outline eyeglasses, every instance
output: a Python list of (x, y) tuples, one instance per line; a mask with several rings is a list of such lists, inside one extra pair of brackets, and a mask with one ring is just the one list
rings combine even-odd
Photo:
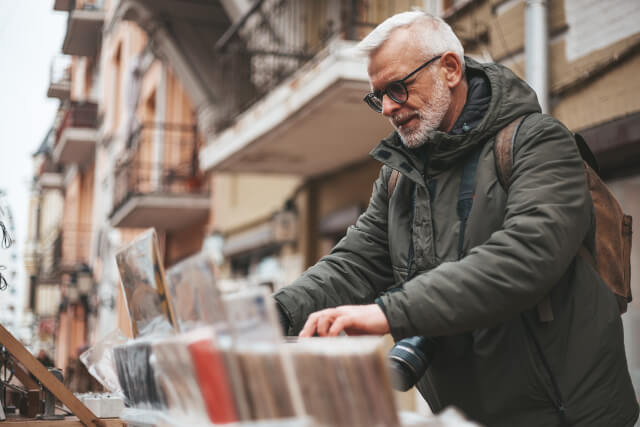
[(427, 66), (441, 57), (441, 55), (439, 55), (430, 59), (400, 80), (393, 81), (386, 85), (383, 90), (369, 93), (362, 99), (376, 112), (381, 114), (383, 107), (383, 101), (382, 99), (385, 94), (395, 102), (399, 104), (405, 104), (408, 98), (408, 90), (405, 81)]

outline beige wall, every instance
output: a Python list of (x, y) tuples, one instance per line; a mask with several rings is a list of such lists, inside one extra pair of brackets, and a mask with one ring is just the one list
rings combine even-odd
[(187, 257), (196, 253), (201, 250), (204, 237), (206, 234), (207, 220), (197, 223), (178, 231), (166, 234), (166, 239), (164, 255), (164, 263), (167, 268)]
[(93, 167), (83, 172), (79, 171), (72, 176), (66, 188), (62, 226), (63, 242), (63, 264), (68, 265), (74, 265), (78, 263), (89, 261), (89, 255), (91, 240), (92, 212), (93, 202), (94, 180), (94, 174)]
[(68, 181), (65, 193), (65, 202), (62, 226), (63, 249), (62, 250), (62, 263), (66, 265), (71, 265), (75, 264), (78, 258), (77, 246), (76, 245), (79, 226), (80, 216), (81, 180), (81, 173), (77, 172)]
[(210, 226), (212, 230), (216, 230), (224, 234), (229, 232), (238, 231), (269, 219), (273, 213), (281, 210), (287, 198), (291, 197), (300, 183), (300, 178), (284, 176), (253, 174), (217, 174), (211, 179), (212, 193), (212, 204), (213, 218)]
[(124, 119), (125, 99), (125, 88), (133, 57), (141, 52), (147, 42), (146, 34), (135, 24), (130, 22), (121, 22), (105, 38), (101, 55), (102, 67), (102, 93), (99, 111), (104, 114), (104, 129), (106, 135), (111, 136), (118, 132)]
[(173, 70), (168, 66), (166, 66), (167, 80), (166, 97), (167, 95), (166, 112), (166, 116), (165, 121), (169, 123), (176, 123), (188, 125), (192, 125), (195, 124), (195, 114), (193, 104), (184, 87)]
[(553, 112), (556, 117), (564, 122), (569, 129), (578, 130), (590, 127), (623, 116), (632, 112), (640, 111), (640, 79), (638, 75), (640, 71), (640, 55), (635, 56), (621, 63), (613, 70), (591, 81), (579, 90), (567, 95), (554, 107)]

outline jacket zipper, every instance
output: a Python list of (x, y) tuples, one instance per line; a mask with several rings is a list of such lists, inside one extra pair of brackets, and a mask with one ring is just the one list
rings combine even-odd
[(528, 320), (524, 315), (524, 313), (521, 313), (521, 317), (525, 328), (527, 332), (532, 339), (537, 353), (547, 374), (551, 381), (556, 400), (554, 404), (559, 414), (563, 426), (569, 426), (566, 414), (566, 406), (557, 381), (555, 376), (552, 371), (551, 367), (542, 350), (542, 348), (534, 333), (533, 329)]
[(416, 203), (416, 197), (417, 187), (415, 183), (413, 184), (412, 197), (411, 213), (410, 224), (410, 241), (408, 257), (407, 275), (405, 279), (405, 283), (409, 281), (413, 277), (414, 251), (414, 243), (413, 238), (414, 226)]

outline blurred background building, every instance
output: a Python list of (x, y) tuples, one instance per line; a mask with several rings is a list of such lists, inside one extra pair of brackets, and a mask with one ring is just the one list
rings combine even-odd
[[(504, 63), (534, 86), (545, 109), (586, 138), (600, 162), (603, 174), (628, 213), (640, 219), (640, 35), (640, 8), (635, 0), (600, 2), (581, 0), (428, 0), (424, 1), (320, 0), (54, 0), (53, 9), (69, 15), (60, 57), (52, 58), (48, 96), (61, 100), (49, 132), (34, 156), (34, 172), (25, 262), (30, 278), (29, 305), (36, 319), (37, 338), (54, 353), (56, 365), (63, 368), (85, 347), (118, 326), (131, 334), (114, 258), (115, 251), (148, 227), (156, 227), (166, 267), (206, 247), (218, 257), (218, 279), (225, 289), (251, 285), (283, 287), (330, 250), (366, 207), (380, 166), (367, 153), (393, 129), (385, 119), (375, 116), (361, 100), (369, 88), (365, 61), (349, 50), (381, 21), (395, 13), (419, 7), (444, 17), (459, 35), (470, 57)], [(636, 388), (640, 393), (640, 298), (625, 316), (627, 352)], [(636, 232), (632, 257), (633, 293), (640, 295), (640, 239)]]

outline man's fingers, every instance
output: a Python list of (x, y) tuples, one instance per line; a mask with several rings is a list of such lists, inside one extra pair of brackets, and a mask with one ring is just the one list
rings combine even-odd
[(347, 332), (351, 335), (373, 334), (380, 335), (389, 332), (389, 327), (388, 322), (383, 312), (377, 304), (372, 304), (361, 306), (343, 306), (327, 309), (311, 314), (299, 335), (301, 337), (311, 337), (317, 334), (320, 336), (337, 336), (343, 331)]
[(337, 336), (345, 329), (350, 326), (351, 320), (349, 316), (345, 315), (341, 315), (335, 319), (330, 328), (327, 335), (330, 336)]
[(317, 322), (316, 331), (317, 335), (321, 336), (325, 336), (329, 333), (329, 329), (333, 321), (338, 315), (336, 310), (325, 310), (320, 312), (320, 316)]
[(337, 309), (326, 309), (311, 314), (308, 319), (299, 335), (301, 337), (311, 337), (317, 334), (324, 337), (327, 333), (332, 321), (338, 314)]
[(307, 320), (302, 330), (299, 334), (300, 337), (311, 337), (315, 334), (316, 326), (320, 313), (321, 312), (317, 312), (310, 315)]

